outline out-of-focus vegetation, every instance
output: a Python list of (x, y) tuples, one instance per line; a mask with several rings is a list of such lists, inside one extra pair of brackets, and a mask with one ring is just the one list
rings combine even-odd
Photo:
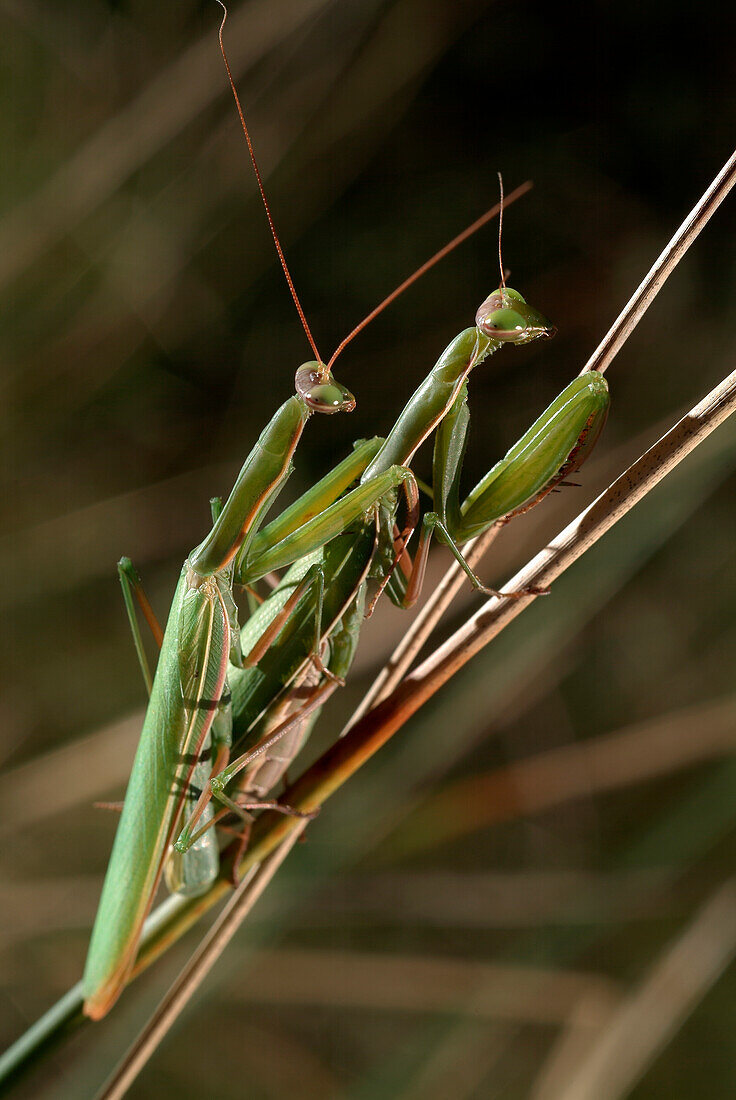
[[(733, 508), (736, 426), (728, 423), (467, 670), (328, 806), (131, 1095), (249, 1097), (470, 1097), (674, 1100), (731, 1094), (734, 1080), (733, 893), (736, 718), (736, 521)], [(1, 2), (0, 215), (2, 606), (2, 884), (0, 1033), (5, 1046), (79, 976), (116, 820), (91, 802), (121, 796), (138, 730), (143, 694), (114, 571), (121, 553), (134, 558), (163, 617), (182, 557), (207, 529), (209, 495), (224, 492), (261, 426), (290, 391), (295, 366), (310, 355), (274, 257), (216, 46), (217, 4), (72, 1), (56, 4)], [(556, 340), (498, 356), (472, 378), (468, 483), (496, 459), (583, 362), (677, 224), (725, 160), (734, 141), (733, 44), (719, 32), (717, 4), (702, 26), (684, 2), (560, 7), (449, 0), (254, 0), (232, 7), (227, 41), (280, 230), (311, 325), (323, 355), (409, 271), (495, 201), (498, 167), (509, 187), (531, 176), (536, 188), (507, 214), (503, 252), (514, 283), (560, 327)], [(610, 371), (614, 410), (598, 453), (572, 488), (504, 531), (483, 574), (500, 582), (734, 364), (734, 200), (716, 215)], [(288, 492), (295, 495), (361, 437), (386, 431), (414, 385), (498, 280), (493, 227), (464, 246), (382, 316), (343, 357), (338, 374), (359, 398), (354, 415), (309, 425)], [(17, 1095), (91, 1096), (192, 946), (190, 938), (130, 991), (108, 1021), (79, 1035)], [(407, 620), (383, 604), (368, 626), (353, 681), (324, 715), (312, 752), (330, 742)], [(466, 592), (455, 617), (475, 602)]]

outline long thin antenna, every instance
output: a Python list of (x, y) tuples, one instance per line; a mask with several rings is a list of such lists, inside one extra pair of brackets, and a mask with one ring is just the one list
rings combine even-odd
[(502, 175), (499, 170), (498, 175), (500, 195), (499, 208), (498, 237), (498, 254), (500, 271), (501, 287), (506, 290), (506, 286), (502, 256), (502, 233), (504, 202), (504, 192)]
[(228, 78), (236, 105), (260, 193), (272, 235), (285, 277), (304, 330), (316, 359), (321, 365), (322, 361), (294, 285), (274, 224), (258, 165), (238, 94), (231, 71), (223, 40), (223, 31), (228, 15), (227, 8), (223, 0), (217, 0), (224, 12), (219, 31), (219, 43)]
[[(390, 304), (423, 275), (457, 247), (481, 228), (497, 214), (502, 215), (504, 200), (502, 191), (501, 202), (496, 204), (469, 226), (444, 246), (397, 287), (356, 326), (341, 342), (329, 360), (328, 369), (332, 367), (338, 357), (349, 343)], [(526, 181), (509, 194), (505, 201), (506, 206), (510, 205), (533, 187), (532, 181)]]

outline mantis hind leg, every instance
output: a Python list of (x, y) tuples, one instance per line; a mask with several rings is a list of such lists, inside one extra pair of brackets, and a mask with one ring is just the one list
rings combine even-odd
[[(393, 559), (383, 575), (366, 613), (366, 619), (371, 616), (380, 597), (385, 589), (389, 586), (398, 571), (403, 577), (411, 568), (411, 559), (407, 547), (419, 521), (419, 489), (418, 484), (412, 472), (407, 469), (405, 478), (401, 483), (401, 490), (404, 496), (406, 505), (406, 516), (403, 527), (400, 531), (396, 524), (392, 524), (393, 552)], [(380, 538), (381, 532), (380, 509), (376, 505), (376, 543)], [(394, 601), (406, 606), (401, 598), (397, 599), (393, 584), (390, 590)]]
[[(149, 698), (152, 690), (152, 676), (135, 608), (136, 601), (150, 629), (159, 652), (163, 641), (163, 631), (147, 597), (139, 574), (129, 557), (122, 557), (117, 566), (124, 602), (140, 668)], [(124, 801), (98, 801), (93, 804), (93, 808), (121, 813), (124, 805)]]
[[(253, 752), (240, 759), (243, 765), (242, 778), (237, 790), (227, 802), (229, 809), (240, 817), (243, 826), (234, 833), (237, 843), (230, 866), (230, 880), (236, 887), (240, 882), (239, 866), (249, 844), (254, 819), (252, 811), (270, 810), (292, 817), (309, 821), (317, 815), (318, 810), (302, 811), (269, 796), (274, 787), (281, 781), (286, 781), (286, 772), (306, 740), (320, 712), (322, 704), (343, 679), (326, 666), (322, 666), (331, 678), (320, 688), (321, 671), (314, 665), (305, 670), (301, 684), (293, 687), (286, 698), (276, 705), (273, 712), (266, 720), (266, 727)], [(337, 644), (337, 649), (330, 647), (330, 660), (334, 661), (339, 671), (344, 671)], [(254, 759), (246, 759), (260, 749), (260, 755)], [(301, 695), (304, 701), (297, 702)]]
[(304, 596), (312, 586), (316, 587), (314, 640), (311, 658), (316, 667), (322, 672), (332, 676), (321, 662), (319, 651), (322, 632), (322, 622), (325, 582), (325, 571), (321, 563), (317, 562), (309, 568), (303, 577), (296, 585), (284, 605), (264, 630), (243, 660), (243, 667), (255, 667), (267, 652)]
[[(253, 810), (269, 810), (304, 820), (312, 820), (319, 814), (319, 810), (309, 811), (300, 811), (274, 800), (267, 800), (260, 802), (252, 802), (238, 803), (235, 810), (244, 820), (244, 825), (239, 831), (233, 830), (226, 826), (221, 826), (223, 831), (231, 833), (237, 842), (230, 866), (229, 879), (234, 888), (242, 882), (239, 869), (240, 863), (248, 848), (253, 825), (256, 821), (248, 811)], [(222, 810), (223, 815), (230, 811)]]
[(152, 689), (152, 676), (144, 646), (134, 602), (136, 602), (150, 629), (159, 652), (163, 641), (163, 632), (144, 590), (141, 579), (130, 558), (124, 556), (118, 563), (118, 573), (129, 623), (140, 667), (149, 697)]
[[(533, 595), (547, 595), (550, 589), (537, 586), (529, 586), (520, 590), (504, 591), (490, 587), (482, 582), (467, 561), (449, 529), (436, 512), (424, 514), (419, 544), (416, 552), (408, 582), (403, 604), (407, 608), (413, 606), (419, 596), (423, 584), (432, 536), (436, 532), (438, 537), (450, 550), (461, 568), (465, 573), (473, 587), (487, 595), (515, 599)], [(494, 520), (498, 525), (504, 524), (505, 520)]]

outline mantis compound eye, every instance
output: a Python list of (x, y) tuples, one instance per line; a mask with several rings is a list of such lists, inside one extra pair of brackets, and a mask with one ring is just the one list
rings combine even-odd
[(501, 287), (486, 299), (476, 313), (476, 325), (484, 335), (492, 339), (515, 344), (522, 344), (543, 336), (553, 336), (556, 330), (544, 316), (528, 304), (520, 294), (511, 288)]
[(311, 411), (329, 414), (354, 411), (356, 401), (352, 393), (338, 382), (334, 378), (324, 365), (315, 360), (304, 364), (296, 371), (295, 386), (297, 395), (303, 399)]

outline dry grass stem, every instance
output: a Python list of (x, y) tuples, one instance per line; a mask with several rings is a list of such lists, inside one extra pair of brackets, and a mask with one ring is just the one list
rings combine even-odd
[(627, 787), (703, 762), (732, 754), (736, 748), (736, 696), (669, 713), (655, 719), (579, 743), (568, 744), (494, 770), (464, 778), (443, 789), (416, 810), (402, 830), (401, 852), (413, 851), (522, 815), (534, 815), (569, 801)]
[[(162, 72), (130, 103), (106, 123), (37, 191), (0, 224), (0, 285), (6, 284), (41, 257), (45, 250), (118, 189), (125, 180), (224, 92), (220, 57), (212, 47), (212, 30), (207, 31)], [(327, 4), (327, 0), (287, 0), (276, 5), (270, 0), (258, 0), (235, 11), (231, 18), (231, 61), (235, 75), (240, 75)]]
[(7, 771), (0, 777), (0, 801), (3, 807), (3, 816), (0, 820), (0, 835), (17, 832), (46, 818), (80, 804), (91, 804), (125, 776), (130, 767), (131, 751), (140, 733), (142, 717), (140, 712), (109, 725), (98, 732)]
[[(381, 956), (348, 952), (286, 950), (260, 953), (244, 981), (238, 980), (238, 1001), (332, 1006), (412, 1012), (454, 1012), (490, 1019), (531, 1022), (544, 1025), (565, 1023), (580, 1002), (589, 997), (590, 1014), (576, 1014), (577, 1027), (599, 1028), (604, 1017), (601, 1006), (606, 1005), (606, 1019), (620, 998), (614, 984), (599, 975), (490, 964), (475, 960)], [(127, 1091), (254, 904), (292, 846), (292, 835), (263, 865), (257, 876), (238, 890), (97, 1099), (118, 1100)]]
[[(344, 732), (358, 721), (372, 706), (386, 698), (401, 681), (447, 609), (467, 581), (466, 575), (456, 560), (453, 560), (438, 586), (432, 590), (422, 608), (361, 701)], [(464, 548), (464, 555), (471, 569), (475, 569), (497, 536), (501, 528), (496, 525), (482, 535), (469, 541)]]
[(296, 825), (291, 834), (262, 864), (255, 873), (247, 875), (233, 893), (227, 905), (192, 956), (99, 1095), (98, 1100), (118, 1100), (124, 1096), (194, 993), (211, 969), (263, 892), (305, 828), (308, 821), (301, 820)]
[(450, 1013), (482, 1019), (533, 1023), (547, 1026), (565, 1024), (583, 997), (595, 995), (599, 1005), (607, 1004), (607, 1012), (595, 1011), (579, 1016), (579, 1026), (597, 1030), (622, 998), (620, 988), (606, 977), (592, 972), (521, 965), (490, 963), (480, 958), (461, 958), (422, 955), (312, 949), (264, 950), (244, 964), (245, 972), (223, 994), (233, 1004), (289, 1004), (303, 1007), (317, 1006), (386, 1011)]
[(606, 335), (591, 356), (581, 373), (592, 370), (604, 372), (633, 331), (673, 270), (736, 183), (736, 150), (699, 201), (680, 226)]
[(532, 1100), (623, 1100), (724, 970), (736, 951), (736, 883), (732, 880), (723, 885), (700, 910), (685, 931), (665, 950), (638, 989), (627, 998), (582, 1056), (577, 1036), (572, 1046), (568, 1045), (568, 1035), (564, 1035), (532, 1092)]

